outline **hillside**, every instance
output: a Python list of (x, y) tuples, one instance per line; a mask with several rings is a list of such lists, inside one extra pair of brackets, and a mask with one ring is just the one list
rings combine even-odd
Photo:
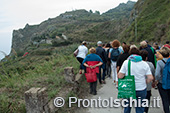
[[(28, 90), (33, 87), (46, 87), (49, 100), (55, 97), (62, 89), (67, 90), (72, 87), (72, 84), (67, 83), (64, 77), (64, 68), (70, 66), (74, 68), (74, 72), (78, 73), (79, 64), (77, 60), (73, 57), (72, 53), (78, 46), (82, 40), (86, 40), (94, 43), (88, 44), (88, 48), (96, 45), (96, 40), (109, 41), (116, 37), (128, 24), (128, 20), (130, 16), (130, 11), (125, 8), (130, 2), (127, 4), (120, 5), (114, 9), (112, 9), (104, 14), (100, 14), (100, 12), (96, 11), (95, 12), (83, 10), (77, 10), (61, 14), (55, 18), (50, 18), (38, 25), (31, 25), (27, 24), (23, 29), (15, 30), (13, 32), (12, 43), (12, 47), (11, 54), (5, 58), (0, 62), (0, 102), (1, 100), (0, 108), (0, 112), (7, 113), (25, 113), (26, 111), (24, 97), (24, 93)], [(71, 96), (80, 98), (84, 98), (88, 93), (87, 91), (89, 86), (84, 77), (84, 81), (79, 84), (79, 88), (81, 89), (76, 92), (70, 91), (67, 96), (67, 97)], [(71, 108), (66, 107), (59, 109), (62, 113), (69, 112), (74, 113), (74, 109), (77, 107)], [(121, 15), (115, 15), (115, 10), (118, 11), (119, 8)], [(29, 53), (25, 56), (22, 56), (27, 52)], [(113, 14), (116, 17), (112, 17)], [(131, 5), (131, 10), (133, 7)], [(124, 15), (125, 12), (127, 16)], [(134, 2), (131, 3), (135, 4)]]
[[(166, 40), (170, 40), (170, 14), (169, 16), (170, 8), (170, 1), (168, 0), (138, 0), (138, 1), (135, 5), (133, 10), (131, 14), (131, 18), (133, 18), (133, 22), (129, 28), (127, 28), (125, 32), (121, 35), (121, 40), (126, 40), (130, 42), (138, 42), (142, 40), (147, 40), (153, 42), (165, 43)], [(136, 16), (136, 21), (135, 19)]]
[[(33, 87), (44, 87), (48, 88), (48, 98), (51, 99), (55, 97), (62, 89), (67, 90), (73, 85), (66, 82), (64, 78), (64, 68), (70, 66), (74, 68), (75, 73), (78, 73), (79, 68), (79, 64), (75, 57), (72, 55), (74, 50), (76, 49), (82, 40), (86, 40), (91, 42), (88, 46), (88, 48), (95, 47), (97, 41), (101, 40), (105, 42), (111, 41), (116, 38), (122, 41), (130, 42), (134, 43), (142, 40), (155, 41), (164, 43), (164, 41), (170, 39), (170, 0), (139, 0), (135, 5), (135, 2), (127, 2), (127, 4), (120, 4), (118, 7), (111, 9), (105, 13), (101, 14), (97, 11), (95, 12), (83, 10), (77, 10), (61, 14), (55, 18), (50, 18), (38, 25), (31, 25), (27, 24), (23, 29), (15, 30), (13, 32), (11, 56), (4, 59), (0, 63), (0, 112), (5, 113), (26, 113), (24, 97), (24, 92), (28, 90)], [(80, 85), (80, 90), (76, 92), (71, 91), (67, 96), (71, 96), (80, 98), (84, 98), (84, 96), (87, 96), (89, 86), (84, 77), (84, 81)], [(61, 113), (69, 112), (70, 113), (74, 112), (75, 108), (61, 108)], [(26, 52), (29, 54), (25, 56), (22, 55)]]
[(128, 1), (126, 4), (124, 3), (119, 4), (119, 6), (115, 8), (111, 9), (108, 11), (102, 14), (102, 15), (107, 17), (113, 20), (114, 19), (118, 20), (119, 19), (123, 18), (124, 17), (129, 17), (130, 15), (129, 14), (132, 10), (135, 3), (135, 2)]
[[(73, 44), (75, 45), (68, 45), (70, 46), (52, 48), (40, 49), (36, 50), (24, 57), (18, 57), (14, 59), (16, 60), (10, 59), (6, 60), (8, 61), (2, 62), (0, 64), (0, 102), (1, 100), (0, 107), (0, 112), (3, 113), (26, 113), (26, 111), (24, 93), (33, 87), (37, 87), (41, 88), (45, 87), (48, 89), (47, 92), (48, 100), (55, 98), (58, 93), (64, 89), (67, 90), (73, 87), (73, 84), (69, 83), (67, 83), (64, 77), (64, 68), (67, 67), (73, 67), (75, 73), (78, 73), (79, 64), (75, 57), (71, 53), (77, 48), (78, 44)], [(83, 85), (79, 84), (80, 91), (75, 92), (71, 90), (66, 96), (71, 96), (83, 98), (83, 96), (87, 94), (86, 89), (89, 85), (87, 83), (84, 78), (82, 84)], [(59, 109), (63, 113), (68, 113), (70, 109), (68, 107)], [(75, 108), (71, 108), (72, 112), (70, 113), (74, 113)]]
[[(30, 46), (38, 44), (43, 43), (48, 41), (48, 44), (51, 44), (55, 46), (66, 45), (73, 43), (79, 42), (83, 40), (94, 41), (101, 40), (105, 41), (109, 40), (113, 38), (117, 38), (119, 33), (125, 28), (125, 26), (129, 24), (129, 19), (131, 11), (132, 10), (135, 3), (130, 1), (126, 3), (128, 4), (121, 4), (117, 7), (110, 10), (103, 14), (102, 13), (101, 15), (99, 11), (92, 12), (91, 10), (89, 11), (83, 10), (78, 10), (67, 12), (61, 14), (55, 18), (50, 18), (47, 20), (38, 25), (32, 25), (26, 24), (26, 25), (23, 29), (15, 30), (13, 32), (12, 43), (12, 47), (17, 53), (22, 50), (22, 51), (26, 51)], [(63, 37), (67, 37), (66, 39)], [(123, 24), (118, 24), (121, 23)]]

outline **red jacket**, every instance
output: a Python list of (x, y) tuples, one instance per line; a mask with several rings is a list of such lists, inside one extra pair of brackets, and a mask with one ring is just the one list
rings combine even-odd
[[(99, 73), (99, 67), (98, 67), (91, 69), (90, 67), (86, 67), (86, 72), (88, 73), (92, 72)], [(89, 66), (93, 66), (99, 63), (101, 61), (88, 61), (86, 62)]]

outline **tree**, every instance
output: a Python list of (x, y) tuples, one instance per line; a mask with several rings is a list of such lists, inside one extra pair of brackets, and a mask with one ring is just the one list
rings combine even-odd
[(95, 11), (95, 14), (99, 14), (100, 16), (100, 12), (99, 11)]
[(93, 11), (91, 10), (88, 12), (93, 13)]

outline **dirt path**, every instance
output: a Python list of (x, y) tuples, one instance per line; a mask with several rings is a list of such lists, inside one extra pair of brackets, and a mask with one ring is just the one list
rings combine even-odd
[[(114, 84), (113, 86), (112, 80), (109, 78), (106, 79), (106, 84), (102, 85), (102, 87), (97, 91), (97, 95), (89, 97), (91, 98), (89, 99), (99, 99), (99, 96), (102, 100), (107, 99), (109, 100), (111, 96), (114, 99), (118, 98), (117, 97), (117, 92), (118, 92), (115, 86)], [(114, 107), (105, 107), (107, 108), (101, 107), (96, 108), (92, 107), (89, 107), (85, 109), (80, 109), (77, 111), (75, 112), (78, 113), (123, 113), (123, 108), (121, 107), (116, 108)], [(160, 106), (162, 107), (158, 108), (151, 108), (149, 109), (149, 113), (163, 113), (161, 100), (160, 102)], [(152, 97), (158, 97), (159, 95), (158, 90), (152, 89)], [(135, 113), (135, 109), (133, 107), (131, 113)], [(151, 104), (153, 101), (154, 100), (151, 100)]]

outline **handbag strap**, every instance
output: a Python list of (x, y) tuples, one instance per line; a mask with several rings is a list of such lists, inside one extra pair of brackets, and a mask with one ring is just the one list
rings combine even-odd
[(128, 76), (131, 76), (131, 62), (132, 61), (128, 60)]

